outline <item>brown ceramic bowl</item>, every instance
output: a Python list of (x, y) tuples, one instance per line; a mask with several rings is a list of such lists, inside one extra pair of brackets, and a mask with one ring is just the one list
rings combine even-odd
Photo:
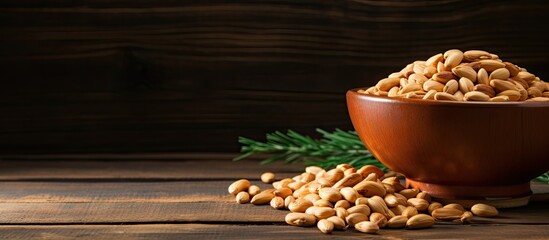
[(358, 93), (356, 88), (347, 92), (347, 104), (351, 120), (360, 138), (377, 159), (391, 169), (406, 175), (407, 185), (429, 192), (433, 197), (441, 199), (491, 200), (522, 199), (518, 201), (503, 201), (499, 206), (507, 207), (527, 204), (531, 192), (529, 183), (531, 179), (549, 170), (549, 102), (511, 102), (499, 103), (438, 101), (415, 99), (407, 99), (372, 96)]

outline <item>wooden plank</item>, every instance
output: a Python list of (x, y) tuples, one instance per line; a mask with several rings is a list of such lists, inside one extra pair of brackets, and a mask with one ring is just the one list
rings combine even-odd
[[(88, 203), (159, 202), (234, 202), (234, 197), (227, 193), (227, 188), (233, 181), (182, 181), (126, 182), (112, 181), (108, 182), (72, 181), (50, 181), (46, 182), (34, 181), (0, 181), (0, 202), (5, 203), (39, 203), (43, 202), (52, 203)], [(548, 203), (549, 199), (545, 198), (549, 195), (549, 184), (532, 184), (536, 201)], [(263, 189), (272, 188), (272, 186), (256, 180), (251, 183), (258, 185)]]
[[(267, 165), (261, 165), (255, 160), (245, 160), (234, 162), (228, 160), (234, 155), (218, 154), (211, 157), (227, 160), (210, 160), (207, 154), (151, 154), (134, 158), (138, 161), (122, 161), (134, 159), (133, 155), (92, 155), (85, 157), (79, 155), (59, 157), (62, 155), (47, 155), (40, 157), (36, 160), (31, 156), (22, 156), (0, 160), (0, 181), (16, 181), (61, 180), (65, 179), (82, 180), (106, 180), (121, 179), (138, 181), (142, 180), (195, 180), (204, 179), (209, 181), (220, 180), (227, 180), (232, 181), (236, 179), (245, 178), (257, 181), (261, 173), (268, 171), (275, 172), (279, 178), (290, 177), (302, 172), (305, 166), (299, 164), (285, 164), (278, 162)], [(547, 195), (547, 184), (537, 183), (532, 183), (532, 189), (536, 194), (532, 200), (537, 201), (543, 201), (549, 199)], [(185, 159), (203, 159), (199, 161), (177, 161)], [(64, 160), (48, 161), (42, 161), (56, 158)], [(143, 159), (159, 159), (157, 160), (141, 160)], [(90, 160), (97, 158), (104, 160)]]
[(115, 239), (122, 240), (145, 239), (264, 239), (355, 239), (359, 238), (376, 239), (492, 239), (501, 237), (507, 239), (546, 239), (549, 234), (549, 228), (545, 225), (437, 225), (432, 228), (419, 230), (385, 229), (381, 229), (378, 234), (370, 235), (358, 232), (354, 230), (336, 231), (329, 235), (323, 234), (313, 227), (303, 228), (281, 225), (241, 225), (219, 224), (139, 224), (135, 225), (58, 225), (51, 226), (37, 225), (27, 226), (29, 225), (0, 226), (0, 235), (7, 239), (71, 239), (75, 238), (82, 239)]
[[(234, 197), (227, 193), (227, 188), (233, 181), (172, 181), (150, 182), (33, 182), (13, 182), (0, 182), (0, 202), (7, 203), (38, 203), (42, 202), (54, 203), (113, 203), (117, 202), (122, 203), (135, 202), (139, 203), (150, 202), (234, 202)], [(271, 188), (273, 187), (255, 180), (254, 184), (258, 185), (263, 189)]]
[[(289, 212), (280, 210), (275, 210), (268, 206), (254, 206), (250, 204), (243, 204), (216, 202), (162, 203), (153, 202), (145, 203), (127, 202), (129, 203), (0, 203), (0, 224), (45, 224), (106, 223), (110, 224), (119, 223), (170, 223), (174, 222), (185, 223), (221, 222), (234, 223), (260, 223), (267, 224), (284, 222), (284, 216)], [(546, 214), (549, 210), (549, 206), (545, 203), (533, 203), (526, 207), (511, 209), (501, 209), (500, 214), (497, 218), (483, 218), (475, 217), (473, 222), (481, 224), (549, 224), (549, 219)]]
[(0, 160), (0, 180), (32, 180), (87, 179), (147, 179), (182, 180), (197, 179), (220, 180), (233, 180), (242, 178), (255, 179), (259, 179), (261, 173), (268, 171), (284, 174), (280, 176), (291, 176), (301, 172), (305, 169), (302, 164), (296, 164), (286, 165), (279, 162), (267, 165), (260, 165), (258, 161), (252, 160), (245, 160), (232, 162), (230, 158), (220, 160), (179, 161), (175, 160), (168, 161), (152, 160), (120, 161), (80, 160), (82, 161), (70, 160), (42, 161), (38, 160), (27, 160), (23, 159), (13, 160)]
[(39, 223), (46, 224), (79, 223), (121, 223), (180, 222), (193, 223), (200, 222), (247, 222), (263, 223), (282, 222), (287, 212), (274, 210), (269, 206), (257, 207), (249, 204), (243, 205), (232, 203), (195, 202), (187, 203), (133, 203), (128, 203), (0, 203), (0, 224), (21, 224), (30, 223), (35, 224)]
[(371, 85), (379, 79), (417, 59), (424, 59), (438, 52), (452, 48), (490, 50), (546, 79), (549, 74), (545, 58), (549, 53), (549, 33), (543, 30), (548, 19), (549, 6), (541, 1), (477, 1), (473, 4), (469, 1), (312, 1), (199, 1), (195, 0), (123, 1), (90, 0), (83, 2), (62, 0), (50, 1), (24, 0), (0, 3), (0, 79), (7, 79), (0, 89), (0, 136), (0, 153), (81, 152), (216, 151), (238, 151), (237, 137), (241, 135), (257, 138), (270, 131), (292, 129), (312, 134), (315, 127), (352, 129), (345, 107), (344, 92), (350, 88)]

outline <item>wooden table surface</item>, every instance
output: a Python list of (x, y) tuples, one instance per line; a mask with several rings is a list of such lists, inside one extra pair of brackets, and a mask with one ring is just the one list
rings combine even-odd
[(416, 230), (395, 230), (383, 229), (376, 235), (368, 235), (352, 230), (335, 232), (331, 235), (324, 235), (315, 228), (301, 228), (289, 226), (284, 223), (285, 211), (275, 210), (268, 206), (238, 205), (227, 192), (227, 186), (236, 179), (247, 178), (258, 184), (259, 175), (265, 171), (272, 171), (282, 176), (292, 176), (301, 171), (304, 166), (277, 164), (262, 166), (252, 159), (233, 163), (230, 159), (235, 155), (225, 154), (136, 154), (130, 155), (58, 155), (25, 157), (19, 156), (0, 158), (0, 237), (6, 239), (235, 239), (326, 239), (334, 237), (346, 239), (371, 238), (415, 238), (424, 239), (453, 238), (457, 239), (472, 238), (507, 238), (511, 239), (524, 238), (538, 239), (549, 238), (549, 185), (536, 183), (532, 184), (535, 194), (529, 206), (515, 209), (501, 209), (499, 217), (491, 219), (475, 217), (473, 224), (465, 225), (449, 223), (437, 223), (432, 229)]

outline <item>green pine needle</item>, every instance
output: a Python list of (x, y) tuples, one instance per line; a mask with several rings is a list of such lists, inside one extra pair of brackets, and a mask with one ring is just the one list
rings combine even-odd
[[(320, 139), (314, 139), (309, 136), (305, 136), (297, 132), (290, 130), (285, 134), (278, 131), (266, 135), (266, 142), (261, 142), (243, 137), (239, 137), (239, 141), (242, 145), (241, 151), (243, 154), (233, 159), (233, 161), (241, 160), (256, 154), (278, 154), (274, 156), (261, 161), (261, 164), (267, 164), (279, 161), (283, 161), (287, 163), (303, 162), (308, 166), (318, 166), (327, 169), (333, 168), (340, 164), (346, 163), (358, 168), (367, 165), (375, 165), (386, 171), (388, 169), (374, 157), (366, 148), (355, 131), (344, 131), (336, 128), (332, 133), (321, 129), (315, 129), (324, 137)], [(549, 183), (549, 171), (534, 179), (534, 181)]]

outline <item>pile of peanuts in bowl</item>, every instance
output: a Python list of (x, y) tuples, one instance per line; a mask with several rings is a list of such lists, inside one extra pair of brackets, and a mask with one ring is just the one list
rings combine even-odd
[(512, 63), (501, 60), (497, 55), (481, 50), (471, 50), (463, 52), (455, 48), (442, 53), (437, 54), (424, 61), (416, 61), (409, 64), (400, 71), (392, 73), (386, 78), (379, 81), (376, 85), (366, 89), (361, 89), (357, 92), (370, 95), (429, 100), (465, 101), (502, 102), (533, 101), (542, 102), (549, 101), (549, 82), (545, 82), (535, 75)]

